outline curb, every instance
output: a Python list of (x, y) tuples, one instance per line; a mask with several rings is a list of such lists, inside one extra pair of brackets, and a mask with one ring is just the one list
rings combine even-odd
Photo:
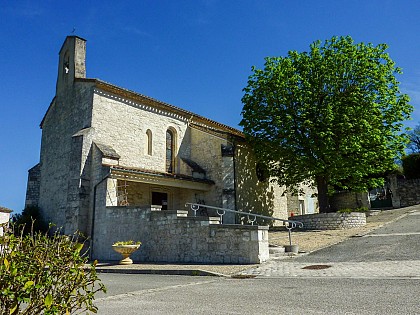
[(193, 276), (202, 276), (223, 277), (229, 277), (229, 276), (222, 274), (199, 269), (190, 269), (192, 270), (186, 269), (121, 269), (101, 267), (96, 267), (95, 269), (97, 273), (103, 273), (126, 274), (138, 274), (161, 275), (170, 275)]

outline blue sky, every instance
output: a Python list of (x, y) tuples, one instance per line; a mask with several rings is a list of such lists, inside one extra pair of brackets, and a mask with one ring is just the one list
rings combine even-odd
[(150, 96), (231, 126), (238, 127), (242, 107), (241, 99), (252, 65), (262, 67), (265, 56), (285, 56), (289, 50), (306, 51), (312, 41), (328, 39), (335, 35), (351, 35), (356, 42), (388, 43), (390, 57), (403, 69), (404, 74), (398, 77), (402, 92), (409, 94), (412, 106), (416, 106), (410, 126), (415, 126), (420, 120), (420, 0), (296, 0), (220, 1), (216, 0), (166, 1), (153, 0), (133, 1), (8, 1), (0, 0), (0, 93), (1, 97), (0, 128), (0, 205), (20, 212), (24, 206), (27, 176), (27, 170), (39, 161), (41, 132), (39, 124), (54, 95), (57, 74), (58, 52), (66, 36), (74, 34), (87, 39), (87, 78), (98, 78), (116, 85)]

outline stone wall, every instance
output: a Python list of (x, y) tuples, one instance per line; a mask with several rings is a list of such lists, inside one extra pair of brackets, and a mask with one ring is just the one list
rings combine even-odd
[(391, 190), (393, 193), (393, 200), (398, 199), (400, 207), (405, 207), (420, 204), (420, 179), (412, 179), (408, 180), (402, 179), (397, 180), (397, 193), (395, 193), (395, 189), (391, 188)]
[(187, 211), (176, 210), (172, 211), (153, 211), (149, 209), (130, 207), (106, 207), (103, 211), (99, 211), (96, 215), (93, 252), (93, 258), (100, 260), (117, 260), (121, 257), (111, 249), (112, 244), (117, 241), (133, 240), (143, 242), (142, 246), (132, 257), (134, 261), (151, 262), (215, 263), (222, 263), (247, 264), (264, 262), (269, 258), (268, 247), (268, 227), (263, 226), (219, 225), (217, 218), (187, 217)]
[(368, 193), (363, 193), (347, 191), (343, 191), (341, 192), (336, 192), (330, 199), (330, 206), (333, 211), (337, 211), (343, 209), (354, 209), (362, 207), (370, 208), (370, 202), (368, 198)]
[[(287, 195), (284, 194), (285, 188), (271, 182), (268, 178), (262, 181), (259, 180), (256, 173), (256, 160), (252, 151), (247, 143), (238, 143), (236, 146), (235, 164), (236, 180), (236, 208), (241, 211), (257, 213), (282, 219), (287, 219)], [(282, 225), (281, 221), (275, 221), (273, 225)]]
[(303, 215), (299, 216), (295, 216), (288, 218), (291, 220), (299, 221), (303, 223), (303, 229), (310, 230), (324, 230), (345, 229), (358, 227), (366, 225), (366, 216), (364, 213), (352, 212), (350, 213), (326, 213)]

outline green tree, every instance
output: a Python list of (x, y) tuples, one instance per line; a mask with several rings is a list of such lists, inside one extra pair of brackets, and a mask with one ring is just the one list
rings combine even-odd
[(253, 146), (258, 159), (266, 164), (274, 181), (291, 188), (300, 182), (310, 183), (317, 186), (320, 212), (330, 211), (328, 196), (331, 189), (351, 189), (360, 191), (381, 184), (382, 179), (376, 176), (394, 168), (394, 160), (402, 155), (408, 139), (407, 135), (401, 132), (403, 128), (402, 121), (408, 119), (412, 110), (408, 96), (399, 92), (399, 83), (394, 75), (401, 73), (386, 51), (387, 47), (384, 43), (377, 46), (362, 43), (356, 44), (350, 36), (345, 37), (335, 37), (322, 43), (318, 41), (311, 44), (309, 52), (290, 51), (286, 57), (266, 57), (264, 69), (252, 68), (253, 74), (249, 77), (248, 84), (244, 89), (242, 119), (241, 124), (245, 134)]
[(57, 232), (51, 238), (42, 233), (16, 235), (11, 232), (0, 238), (0, 314), (11, 315), (66, 314), (76, 314), (89, 312), (96, 313), (98, 309), (93, 303), (95, 293), (99, 291), (105, 291), (105, 287), (98, 278), (94, 265), (87, 265), (87, 258), (82, 253), (83, 244), (78, 243), (79, 236), (75, 235), (71, 237), (61, 235)]
[(21, 214), (14, 214), (12, 217), (12, 221), (14, 225), (20, 228), (15, 231), (18, 233), (22, 233), (25, 235), (29, 234), (32, 232), (45, 232), (49, 230), (48, 224), (44, 222), (43, 217), (42, 219), (40, 208), (37, 206), (27, 206), (22, 212)]
[(420, 124), (408, 133), (409, 137), (409, 143), (408, 147), (412, 152), (413, 153), (420, 153)]
[(409, 179), (415, 179), (420, 178), (420, 153), (413, 153), (411, 154), (403, 157), (402, 160), (402, 164), (403, 172), (406, 178)]

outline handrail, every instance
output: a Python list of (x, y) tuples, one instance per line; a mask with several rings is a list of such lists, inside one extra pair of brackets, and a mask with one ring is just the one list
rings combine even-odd
[[(246, 215), (252, 226), (253, 225), (257, 217), (266, 219), (270, 220), (274, 220), (281, 221), (286, 224), (285, 226), (288, 231), (289, 237), (289, 242), (292, 246), (291, 235), (291, 230), (296, 227), (303, 228), (303, 222), (292, 220), (288, 220), (257, 214), (229, 209), (211, 206), (201, 204), (193, 203), (186, 203), (185, 206), (186, 207), (190, 206), (191, 210), (194, 211), (194, 216), (196, 216), (196, 212), (200, 209), (200, 207), (212, 209), (216, 210), (218, 215), (220, 216), (220, 225), (223, 221), (223, 216), (225, 212), (229, 212)], [(254, 217), (251, 221), (250, 216)]]

